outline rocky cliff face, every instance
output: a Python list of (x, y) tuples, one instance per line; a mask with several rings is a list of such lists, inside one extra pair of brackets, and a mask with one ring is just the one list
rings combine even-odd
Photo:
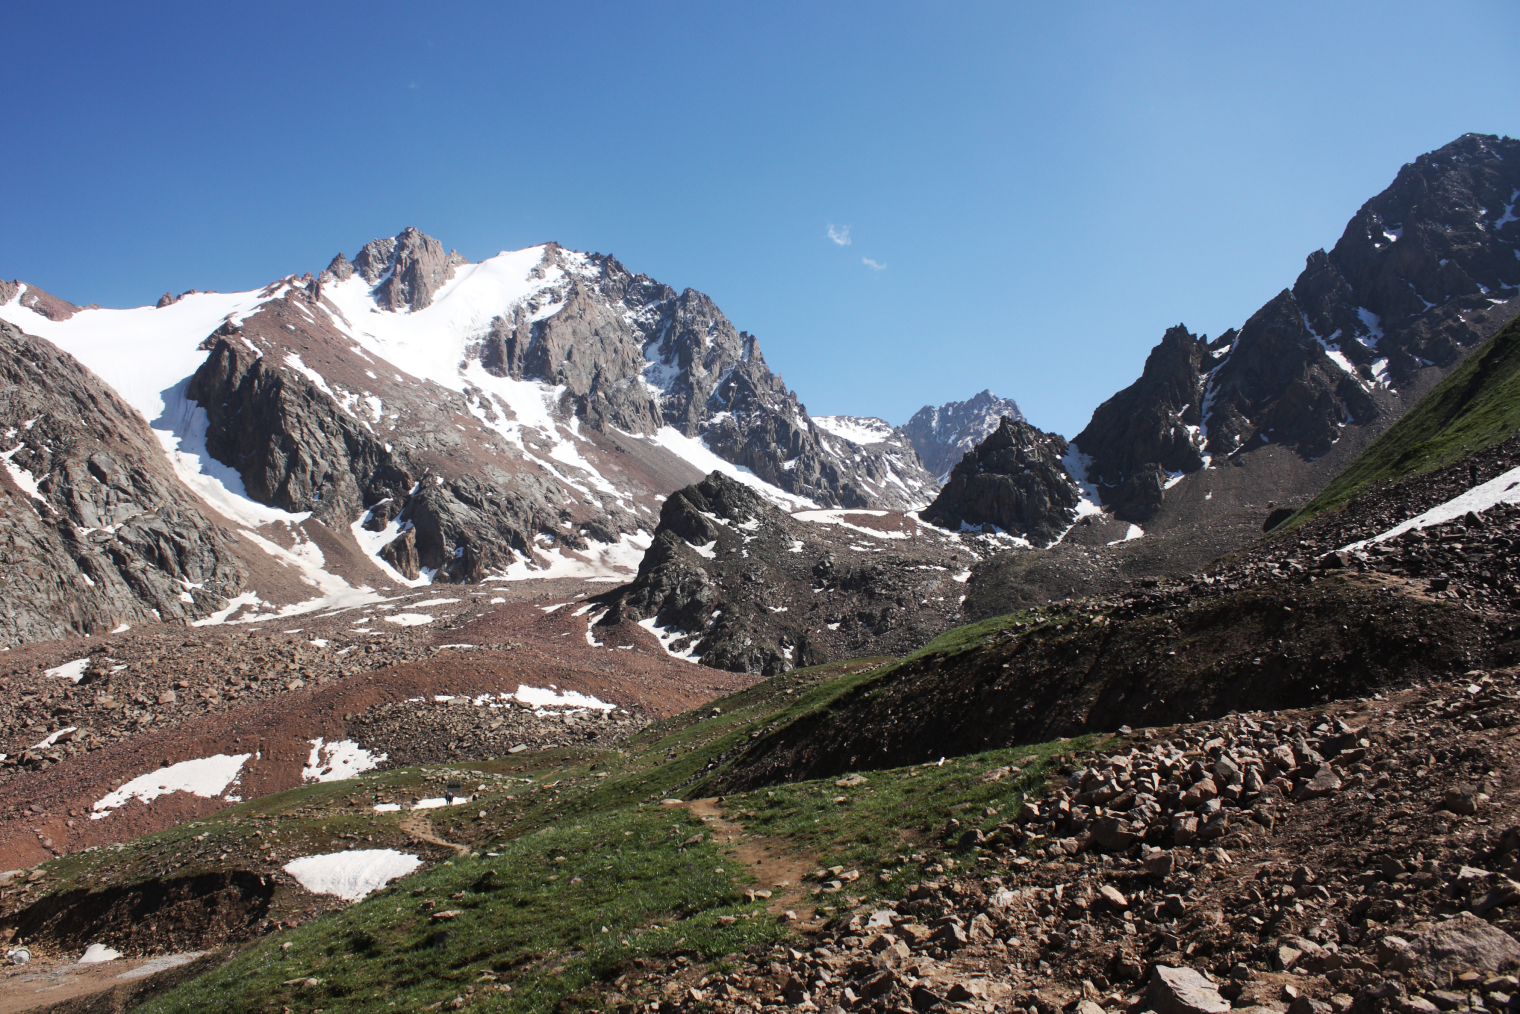
[(1068, 451), (1068, 442), (1056, 434), (1042, 432), (1023, 421), (1004, 417), (994, 431), (955, 466), (946, 485), (922, 515), (929, 521), (954, 530), (992, 526), (1041, 547), (1051, 544), (1076, 520), (1081, 495), (1061, 461)]
[(970, 451), (998, 427), (1003, 417), (1017, 421), (1025, 418), (1013, 399), (999, 398), (987, 389), (965, 401), (947, 403), (938, 407), (926, 406), (919, 410), (901, 430), (913, 445), (925, 467), (943, 482), (965, 453)]
[[(795, 396), (767, 366), (754, 336), (736, 330), (709, 297), (692, 289), (679, 292), (642, 274), (632, 274), (611, 256), (577, 253), (549, 244), (530, 273), (533, 283), (525, 295), (492, 308), (488, 323), (467, 330), (464, 358), (496, 377), (547, 382), (564, 388), (565, 409), (598, 431), (651, 435), (668, 426), (684, 437), (698, 439), (721, 458), (749, 469), (770, 485), (825, 506), (908, 506), (923, 502), (927, 477), (911, 461), (831, 447)], [(417, 311), (431, 304), (432, 293), (464, 262), (444, 254), (437, 241), (410, 230), (393, 240), (373, 240), (355, 259), (352, 268), (373, 285), (372, 297), (381, 309)], [(338, 260), (318, 281), (329, 284), (345, 280), (344, 264)], [(397, 289), (393, 279), (416, 277), (418, 283)], [(887, 478), (889, 470), (905, 481), (894, 483)]]
[[(236, 472), (227, 505), (241, 526), (304, 525), (308, 513), (316, 529), (272, 532), (276, 565), (297, 569), (279, 601), (287, 602), (324, 567), (352, 585), (535, 576), (631, 576), (666, 495), (718, 466), (755, 477), (775, 500), (797, 507), (916, 507), (928, 501), (936, 486), (901, 439), (879, 447), (860, 446), (822, 431), (767, 364), (754, 337), (736, 330), (707, 296), (630, 273), (611, 256), (580, 254), (551, 244), (471, 263), (418, 230), (363, 245), (351, 261), (340, 253), (318, 277), (293, 275), (251, 293), (166, 295), (156, 307), (121, 311), (73, 307), (18, 282), (0, 290), (0, 317), (34, 323), (62, 346), (109, 371), (142, 416), (168, 428), (165, 438), (204, 444), (203, 477), (217, 487), (219, 462)], [(96, 339), (115, 327), (150, 367), (128, 369)], [(291, 559), (290, 539), (324, 542)], [(190, 377), (171, 364), (199, 361)]]
[(106, 632), (120, 625), (198, 619), (221, 607), (239, 590), (243, 574), (228, 535), (202, 512), (200, 504), (173, 476), (161, 446), (139, 416), (99, 379), (53, 345), (0, 320), (0, 455), (5, 464), (0, 493), (0, 643), (11, 645), (25, 641)]
[(1175, 326), (1153, 350), (1138, 381), (1101, 405), (1075, 442), (1087, 464), (1087, 477), (1118, 515), (1141, 522), (1155, 516), (1169, 481), (1212, 465), (1218, 467), (1267, 444), (1285, 447), (1307, 462), (1326, 456), (1350, 426), (1374, 434), (1403, 412), (1405, 388), (1419, 391), (1424, 369), (1446, 369), (1513, 315), (1520, 278), (1520, 225), (1512, 212), (1520, 195), (1520, 140), (1470, 134), (1401, 168), (1392, 185), (1360, 209), (1332, 250), (1314, 252), (1294, 285), (1278, 294), (1242, 325), (1212, 342)]
[(957, 622), (965, 571), (986, 549), (978, 543), (921, 525), (899, 512), (806, 511), (790, 516), (747, 487), (716, 471), (701, 482), (677, 492), (665, 503), (654, 539), (632, 583), (605, 596), (599, 626), (610, 629), (626, 620), (640, 623), (657, 634), (668, 650), (715, 668), (766, 675), (862, 654), (908, 651)]
[[(353, 266), (372, 287), (377, 306), (394, 311), (421, 310), (432, 304), (434, 294), (455, 275), (455, 268), (469, 262), (455, 251), (444, 252), (441, 242), (409, 226), (397, 237), (376, 239), (365, 245), (355, 259)], [(331, 267), (341, 272), (341, 253)]]
[[(310, 313), (303, 289), (298, 289), (236, 325), (228, 323), (205, 342), (209, 355), (188, 383), (187, 395), (207, 412), (206, 447), (213, 457), (237, 469), (252, 500), (292, 512), (309, 511), (329, 527), (344, 530), (361, 518), (354, 536), (373, 545), (380, 558), (409, 581), (427, 574), (440, 581), (475, 581), (518, 563), (548, 563), (537, 551), (585, 553), (589, 538), (612, 544), (641, 526), (626, 503), (590, 495), (569, 499), (578, 470), (536, 467), (527, 450), (496, 445), (471, 410), (502, 418), (489, 404), (416, 378), (369, 376), (352, 368), (349, 340), (323, 317)], [(354, 411), (356, 387), (383, 409)]]

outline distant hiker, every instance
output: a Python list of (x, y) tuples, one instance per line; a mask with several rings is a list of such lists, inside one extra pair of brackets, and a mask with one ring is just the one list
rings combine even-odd
[(1479, 465), (1475, 462), (1469, 462), (1469, 471), (1470, 485), (1475, 487), (1478, 483), (1479, 477)]

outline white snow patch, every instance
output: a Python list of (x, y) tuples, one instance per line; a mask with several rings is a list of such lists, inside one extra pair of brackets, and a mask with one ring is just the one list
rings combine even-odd
[(819, 505), (810, 499), (790, 493), (765, 482), (748, 469), (733, 464), (713, 453), (701, 440), (687, 437), (672, 427), (664, 425), (652, 437), (625, 433), (630, 438), (644, 440), (666, 449), (687, 461), (704, 474), (719, 471), (754, 489), (769, 500), (786, 510), (817, 509)]
[(51, 511), (57, 513), (50, 503), (40, 494), (38, 484), (30, 471), (14, 463), (12, 457), (24, 447), (24, 443), (19, 443), (13, 448), (0, 454), (0, 459), (4, 460), (4, 466), (15, 484), (30, 497), (40, 502)]
[(288, 863), (282, 868), (306, 889), (315, 894), (332, 894), (349, 901), (357, 901), (385, 885), (392, 879), (407, 876), (421, 865), (420, 857), (391, 849), (366, 849), (303, 857)]
[(616, 705), (605, 702), (593, 696), (569, 690), (561, 691), (554, 689), (536, 688), (521, 684), (511, 697), (522, 704), (531, 707), (566, 707), (610, 711), (615, 709)]
[(1358, 549), (1372, 542), (1381, 542), (1398, 536), (1409, 530), (1436, 525), (1462, 517), (1470, 511), (1480, 513), (1500, 503), (1511, 504), (1520, 503), (1520, 468), (1515, 468), (1487, 482), (1481, 484), (1370, 539), (1351, 544), (1345, 549)]
[(35, 750), (40, 750), (48, 748), (57, 743), (59, 739), (68, 734), (77, 731), (77, 727), (71, 726), (51, 733), (32, 747)]
[(419, 613), (401, 613), (384, 616), (382, 621), (406, 627), (422, 625), (433, 622), (434, 618), (432, 615)]
[(119, 952), (101, 943), (93, 943), (88, 946), (83, 954), (78, 960), (79, 964), (103, 963), (118, 959), (122, 956)]
[(65, 678), (76, 683), (81, 680), (88, 667), (90, 659), (88, 657), (70, 661), (56, 667), (45, 670), (45, 676), (57, 678)]
[(655, 617), (639, 621), (638, 625), (647, 630), (654, 635), (667, 655), (695, 663), (700, 662), (700, 657), (695, 654), (696, 647), (700, 640), (700, 636), (693, 637), (691, 645), (683, 652), (673, 651), (670, 646), (676, 639), (688, 635), (683, 631), (659, 627)]
[(716, 558), (716, 548), (717, 542), (714, 540), (704, 545), (697, 545), (687, 542), (688, 546), (701, 556), (712, 561)]
[(889, 513), (884, 510), (855, 510), (832, 509), (802, 511), (791, 514), (794, 519), (813, 523), (836, 525), (880, 539), (910, 539), (909, 533), (904, 531), (884, 531), (854, 524), (845, 519), (847, 515), (865, 515), (877, 517), (884, 517)]
[(240, 776), (243, 765), (253, 755), (249, 753), (231, 755), (218, 753), (209, 757), (187, 760), (155, 770), (131, 780), (93, 804), (91, 819), (102, 819), (134, 797), (147, 804), (160, 795), (184, 791), (207, 799), (221, 796)]
[(552, 551), (540, 550), (534, 553), (531, 566), (527, 559), (514, 560), (503, 572), (487, 576), (485, 581), (517, 581), (544, 578), (576, 578), (589, 581), (627, 581), (636, 574), (644, 553), (652, 545), (653, 537), (641, 529), (633, 535), (621, 535), (617, 543), (604, 543), (588, 539), (588, 549), (581, 551), (572, 551), (559, 547)]
[(454, 805), (461, 805), (470, 801), (468, 796), (457, 796), (451, 800), (440, 797), (421, 798), (412, 805), (412, 810), (439, 808)]
[(313, 746), (303, 772), (303, 782), (322, 782), (342, 780), (354, 777), (363, 772), (377, 768), (380, 763), (388, 759), (388, 753), (374, 754), (350, 740), (342, 740), (329, 743), (320, 737), (308, 741)]
[(1138, 539), (1143, 538), (1145, 533), (1141, 527), (1134, 524), (1130, 524), (1124, 536), (1120, 539), (1108, 543), (1106, 544), (1111, 546)]
[(858, 445), (866, 445), (884, 442), (892, 437), (893, 429), (890, 424), (881, 419), (873, 417), (838, 416), (813, 416), (812, 420), (821, 429), (835, 436)]

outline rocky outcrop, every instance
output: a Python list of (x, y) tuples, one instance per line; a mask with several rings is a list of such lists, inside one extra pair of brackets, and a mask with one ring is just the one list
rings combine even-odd
[[(469, 262), (453, 250), (445, 253), (441, 242), (411, 226), (395, 237), (374, 240), (361, 249), (352, 266), (374, 285), (373, 296), (382, 308), (394, 311), (416, 311), (431, 305), (434, 294), (454, 275), (456, 267)], [(341, 253), (329, 268), (341, 270), (347, 263), (340, 264)]]
[[(22, 305), (51, 320), (57, 321), (66, 320), (83, 308), (54, 296), (34, 286), (17, 281), (5, 282), (0, 279), (0, 306), (8, 303), (15, 299)], [(96, 304), (91, 304), (90, 308), (97, 308)]]
[(0, 431), (5, 470), (0, 486), (0, 644), (109, 631), (117, 626), (200, 618), (219, 608), (239, 590), (243, 577), (228, 535), (202, 512), (199, 503), (173, 476), (159, 443), (138, 415), (96, 377), (50, 343), (0, 321)]
[(701, 482), (676, 492), (664, 503), (659, 526), (634, 581), (601, 599), (608, 607), (598, 624), (609, 629), (626, 620), (652, 625), (668, 650), (715, 668), (768, 675), (863, 653), (908, 651), (955, 623), (960, 597), (955, 572), (975, 559), (975, 551), (899, 513), (822, 512), (790, 517), (750, 488), (716, 471)]
[(1249, 319), (1214, 374), (1207, 393), (1210, 406), (1204, 450), (1223, 457), (1248, 446), (1252, 440), (1288, 445), (1308, 459), (1325, 454), (1340, 437), (1342, 427), (1351, 423), (1366, 425), (1380, 416), (1379, 405), (1366, 381), (1334, 362), (1325, 347), (1305, 325), (1303, 312), (1287, 289)]
[(1012, 399), (999, 398), (988, 389), (965, 401), (947, 403), (938, 407), (924, 406), (902, 428), (902, 432), (913, 445), (923, 466), (942, 481), (966, 453), (970, 451), (998, 427), (1000, 420), (1005, 417), (1018, 421), (1026, 418)]
[(922, 515), (930, 522), (955, 530), (993, 526), (1042, 547), (1054, 542), (1076, 519), (1080, 493), (1061, 463), (1069, 444), (1057, 434), (1043, 432), (1023, 421), (1004, 417), (996, 430), (955, 466), (946, 485)]
[[(932, 479), (897, 449), (862, 452), (834, 446), (808, 416), (804, 406), (767, 365), (754, 336), (736, 329), (707, 295), (690, 289), (679, 292), (642, 274), (632, 274), (611, 255), (581, 254), (549, 243), (534, 275), (558, 281), (503, 309), (470, 344), (466, 355), (494, 375), (519, 380), (541, 380), (565, 387), (566, 409), (599, 431), (653, 434), (665, 425), (704, 442), (718, 456), (750, 469), (773, 485), (826, 506), (917, 507), (933, 495)], [(436, 239), (409, 233), (368, 243), (350, 266), (339, 256), (321, 278), (337, 282), (354, 270), (377, 286), (372, 293), (384, 308), (402, 306), (389, 279), (429, 269), (429, 278), (448, 278), (453, 270)], [(414, 311), (428, 304), (408, 303)]]
[[(1204, 466), (1196, 434), (1202, 419), (1202, 393), (1206, 374), (1217, 360), (1205, 336), (1195, 336), (1182, 324), (1169, 329), (1147, 359), (1140, 379), (1099, 406), (1088, 425), (1073, 441), (1085, 457), (1086, 479), (1098, 487), (1103, 503), (1128, 520), (1145, 520), (1150, 516), (1168, 472), (1189, 472)], [(1235, 337), (1231, 331), (1214, 344), (1214, 349), (1229, 345)]]
[(361, 413), (343, 410), (331, 385), (341, 383), (335, 368), (320, 382), (295, 367), (286, 344), (294, 338), (314, 361), (325, 364), (348, 352), (341, 334), (298, 307), (299, 296), (269, 303), (239, 324), (227, 324), (207, 341), (209, 355), (187, 385), (187, 395), (207, 413), (206, 446), (213, 457), (237, 469), (252, 499), (291, 512), (309, 511), (330, 528), (347, 528), (358, 517), (369, 532), (394, 532), (378, 555), (408, 580), (432, 572), (436, 580), (474, 581), (521, 560), (534, 560), (534, 545), (585, 549), (587, 534), (612, 542), (639, 529), (639, 521), (614, 501), (566, 504), (562, 485), (544, 472), (525, 467), (522, 453), (484, 456), (462, 431), (461, 419), (474, 419), (466, 397), (420, 381), (382, 385), (366, 378), (371, 388), (381, 390), (403, 440), (388, 439)]
[[(1427, 367), (1448, 368), (1513, 316), (1520, 279), (1520, 225), (1512, 214), (1520, 195), (1520, 140), (1469, 134), (1402, 167), (1393, 183), (1356, 213), (1333, 250), (1313, 252), (1295, 283), (1268, 302), (1240, 328), (1209, 342), (1180, 326), (1170, 329), (1149, 356), (1141, 379), (1101, 405), (1075, 442), (1106, 507), (1131, 520), (1145, 520), (1159, 509), (1167, 481), (1271, 444), (1289, 448), (1304, 462), (1326, 456), (1350, 426), (1370, 439), (1406, 408), (1402, 395)], [(1312, 492), (1291, 485), (1328, 479), (1301, 470), (1277, 490), (1283, 499)]]

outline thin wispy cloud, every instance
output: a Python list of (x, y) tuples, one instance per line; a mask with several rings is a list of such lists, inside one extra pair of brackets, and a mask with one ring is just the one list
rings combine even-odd
[(862, 257), (862, 263), (866, 266), (875, 271), (880, 271), (885, 269), (888, 265), (876, 261), (868, 257)]
[(837, 245), (842, 246), (847, 246), (851, 244), (850, 230), (850, 226), (836, 226), (832, 223), (828, 225), (827, 234), (829, 239)]

